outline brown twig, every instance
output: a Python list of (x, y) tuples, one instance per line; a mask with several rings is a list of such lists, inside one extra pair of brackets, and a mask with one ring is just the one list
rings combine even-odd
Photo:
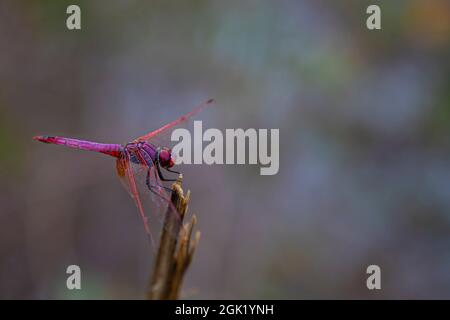
[(182, 187), (182, 174), (172, 186), (172, 192), (171, 201), (180, 215), (179, 219), (168, 211), (165, 217), (155, 264), (147, 295), (148, 299), (177, 299), (179, 294), (184, 274), (189, 266), (191, 261), (200, 237), (200, 232), (196, 232), (193, 240), (191, 239), (192, 231), (195, 226), (197, 220), (194, 214), (190, 221), (183, 225), (183, 220), (186, 214), (190, 195), (189, 191), (184, 195)]

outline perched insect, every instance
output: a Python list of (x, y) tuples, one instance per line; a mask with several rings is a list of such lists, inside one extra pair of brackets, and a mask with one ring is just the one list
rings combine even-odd
[[(171, 189), (163, 185), (162, 181), (174, 181), (177, 179), (169, 179), (163, 176), (163, 170), (173, 173), (180, 173), (171, 169), (174, 165), (174, 159), (170, 148), (166, 146), (161, 146), (156, 143), (157, 139), (163, 136), (169, 136), (170, 130), (176, 126), (182, 124), (202, 110), (214, 102), (210, 99), (192, 110), (192, 111), (165, 125), (160, 128), (138, 138), (128, 143), (124, 146), (120, 144), (107, 144), (69, 138), (54, 136), (36, 136), (32, 139), (46, 143), (62, 145), (72, 148), (98, 152), (112, 156), (117, 158), (116, 163), (117, 173), (123, 184), (135, 202), (141, 216), (146, 231), (153, 241), (148, 222), (148, 217), (144, 209), (141, 197), (147, 196), (138, 190), (143, 190), (152, 195), (152, 210), (158, 211), (163, 207), (168, 213), (180, 217), (170, 200)], [(144, 182), (145, 188), (140, 187), (140, 181)]]

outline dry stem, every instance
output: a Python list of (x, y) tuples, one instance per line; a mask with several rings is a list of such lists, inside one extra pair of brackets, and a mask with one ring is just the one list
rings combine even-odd
[(189, 266), (191, 261), (200, 237), (200, 231), (196, 232), (193, 241), (191, 238), (193, 229), (197, 220), (194, 214), (190, 221), (183, 225), (183, 219), (186, 214), (190, 195), (189, 190), (184, 196), (182, 186), (182, 174), (172, 186), (172, 192), (171, 201), (180, 215), (181, 222), (175, 215), (167, 213), (165, 218), (161, 236), (155, 265), (152, 276), (150, 281), (149, 290), (147, 295), (148, 299), (177, 299), (179, 294), (184, 274)]

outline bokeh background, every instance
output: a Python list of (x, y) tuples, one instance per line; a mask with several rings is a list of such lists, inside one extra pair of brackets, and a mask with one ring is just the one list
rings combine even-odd
[[(97, 154), (40, 144), (30, 138), (37, 134), (63, 135), (105, 142), (124, 143), (177, 117), (207, 98), (216, 98), (216, 106), (201, 115), (205, 128), (280, 128), (280, 172), (274, 176), (259, 176), (259, 166), (180, 166), (192, 195), (190, 212), (197, 212), (202, 238), (183, 287), (184, 299), (244, 298), (450, 298), (450, 2), (437, 0), (359, 1), (342, 0), (272, 1), (27, 1), (2, 0), (0, 10), (0, 298), (41, 299), (94, 299), (144, 298), (153, 258), (137, 210), (116, 178), (113, 159)], [(72, 263), (82, 267), (82, 291), (66, 290), (66, 267)], [(382, 11), (382, 31), (370, 31), (365, 27), (368, 4), (380, 4)], [(382, 291), (366, 290), (366, 267), (374, 263), (382, 268)], [(82, 11), (82, 31), (66, 30), (67, 5), (80, 4)]]

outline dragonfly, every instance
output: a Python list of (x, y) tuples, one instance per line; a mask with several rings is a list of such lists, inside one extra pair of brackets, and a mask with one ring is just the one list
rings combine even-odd
[(170, 130), (181, 125), (187, 125), (188, 120), (213, 103), (214, 99), (210, 99), (195, 107), (192, 111), (157, 129), (133, 140), (124, 145), (120, 144), (101, 143), (58, 136), (52, 136), (42, 135), (34, 136), (33, 139), (44, 143), (62, 145), (71, 148), (97, 152), (111, 156), (116, 158), (116, 172), (123, 185), (134, 201), (140, 214), (146, 232), (154, 245), (154, 240), (149, 226), (148, 215), (144, 207), (142, 199), (149, 193), (151, 196), (152, 210), (155, 211), (163, 210), (170, 214), (176, 215), (179, 220), (179, 214), (170, 199), (172, 190), (164, 185), (163, 182), (177, 181), (173, 179), (164, 176), (163, 172), (181, 174), (173, 169), (175, 162), (175, 157), (172, 153), (171, 147), (159, 145), (158, 140), (164, 140), (169, 136)]

